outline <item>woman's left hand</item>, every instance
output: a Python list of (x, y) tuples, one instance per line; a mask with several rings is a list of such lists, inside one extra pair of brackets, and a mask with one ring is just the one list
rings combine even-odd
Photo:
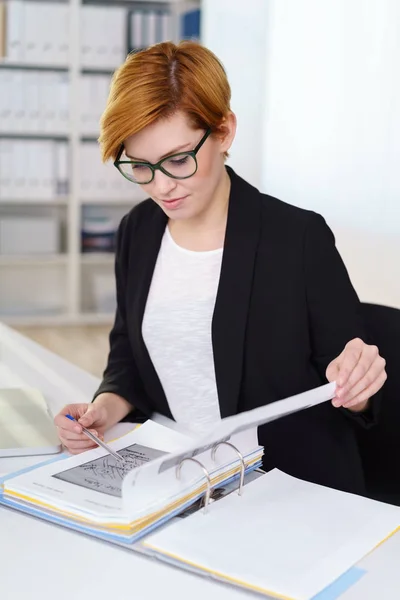
[(365, 344), (361, 339), (355, 338), (348, 343), (341, 354), (328, 365), (326, 376), (329, 382), (336, 381), (337, 385), (336, 395), (332, 402), (333, 406), (345, 408), (355, 412), (364, 411), (368, 405), (369, 398), (379, 391), (387, 379), (385, 368), (386, 362), (379, 354), (379, 349), (375, 346)]

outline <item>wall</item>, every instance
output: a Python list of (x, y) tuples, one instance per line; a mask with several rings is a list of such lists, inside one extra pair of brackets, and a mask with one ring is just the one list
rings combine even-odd
[(214, 52), (222, 60), (228, 75), (232, 90), (232, 108), (238, 117), (238, 127), (236, 140), (230, 153), (229, 164), (255, 185), (261, 186), (263, 140), (260, 134), (260, 124), (265, 113), (265, 100), (264, 69), (267, 14), (267, 0), (253, 0), (247, 3), (245, 12), (242, 3), (235, 0), (202, 0), (202, 13), (201, 32), (202, 42)]
[[(338, 246), (361, 299), (400, 307), (400, 178), (398, 165), (400, 156), (400, 3), (396, 0), (265, 0), (257, 15), (252, 4), (231, 0), (228, 4), (236, 17), (228, 16), (228, 27), (212, 23), (217, 7), (206, 2), (204, 39), (220, 49), (220, 55), (230, 55), (230, 46), (236, 47), (235, 56), (227, 59), (239, 119), (252, 132), (251, 136), (238, 138), (232, 158), (239, 166), (242, 159), (249, 180), (264, 190), (289, 202), (322, 213), (335, 233)], [(243, 22), (250, 20), (251, 24), (244, 36), (251, 41), (250, 48), (255, 61), (250, 67), (253, 77), (259, 76), (258, 88), (263, 101), (259, 104), (247, 72), (247, 62), (240, 64), (235, 58), (241, 51), (239, 41)], [(252, 157), (256, 158), (253, 170), (247, 166)], [(257, 156), (260, 147), (261, 142), (261, 161)]]

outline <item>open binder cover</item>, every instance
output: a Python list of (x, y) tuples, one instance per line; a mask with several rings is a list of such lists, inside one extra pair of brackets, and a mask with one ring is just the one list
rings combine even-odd
[(330, 399), (335, 394), (335, 384), (328, 384), (312, 391), (221, 420), (207, 435), (200, 439), (194, 439), (150, 421), (129, 434), (113, 442), (112, 446), (126, 461), (120, 463), (100, 447), (60, 462), (37, 467), (18, 475), (8, 477), (3, 483), (0, 502), (17, 509), (113, 541), (132, 543), (175, 515), (183, 511), (205, 493), (245, 471), (253, 469), (260, 464), (263, 452), (257, 441), (257, 426)]
[(296, 479), (276, 469), (245, 485), (242, 496), (232, 493), (212, 505), (206, 516), (200, 511), (156, 531), (140, 542), (146, 552), (156, 557), (162, 556), (168, 562), (265, 595), (283, 600), (318, 600), (320, 594), (352, 569), (365, 556), (400, 528), (400, 508)]
[(53, 454), (61, 451), (61, 444), (46, 402), (40, 391), (32, 388), (9, 388), (0, 390), (0, 457), (8, 457)]

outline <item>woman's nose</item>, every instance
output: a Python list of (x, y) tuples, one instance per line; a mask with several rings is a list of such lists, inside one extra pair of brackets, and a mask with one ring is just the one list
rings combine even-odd
[(155, 173), (154, 178), (152, 183), (154, 194), (157, 198), (164, 199), (168, 198), (169, 194), (177, 187), (177, 181), (160, 171), (158, 169)]

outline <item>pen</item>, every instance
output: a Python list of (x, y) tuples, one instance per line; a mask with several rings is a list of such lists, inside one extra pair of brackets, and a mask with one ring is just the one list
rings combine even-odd
[(83, 433), (87, 436), (93, 441), (104, 449), (117, 459), (123, 462), (126, 460), (116, 452), (107, 444), (101, 440), (86, 428), (79, 424), (78, 421), (71, 415), (67, 414), (66, 417), (72, 421), (77, 422), (82, 428)]

